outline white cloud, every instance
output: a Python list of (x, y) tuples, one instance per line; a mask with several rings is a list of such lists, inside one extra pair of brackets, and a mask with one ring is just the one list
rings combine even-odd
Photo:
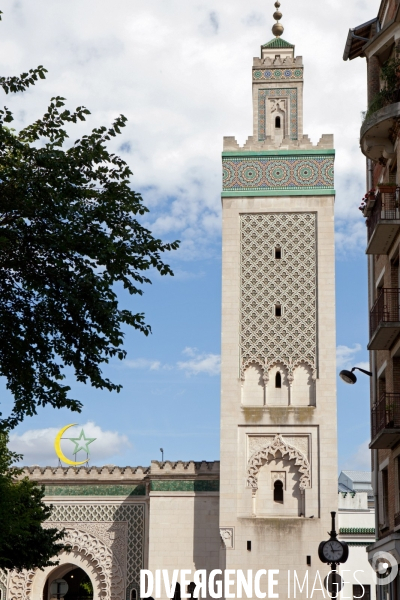
[[(59, 464), (54, 449), (54, 441), (59, 429), (57, 428), (47, 428), (45, 429), (32, 429), (20, 434), (12, 433), (10, 436), (10, 449), (24, 456), (22, 464), (29, 466), (36, 464), (43, 466), (53, 466)], [(127, 447), (131, 446), (126, 435), (122, 435), (117, 432), (107, 431), (103, 430), (93, 422), (90, 421), (85, 424), (72, 428), (65, 433), (65, 438), (78, 437), (83, 428), (86, 438), (96, 438), (96, 441), (89, 445), (90, 453), (90, 463), (93, 465), (101, 465), (106, 463), (112, 457), (119, 454)], [(62, 449), (66, 456), (72, 460), (75, 460), (70, 450), (74, 448), (71, 442), (66, 439), (62, 441)]]
[[(349, 368), (356, 366), (354, 363), (355, 357), (362, 349), (361, 344), (356, 343), (353, 348), (343, 345), (339, 345), (336, 350), (336, 354), (337, 366), (338, 369)], [(361, 364), (357, 362), (357, 366), (361, 366)]]
[(133, 369), (148, 370), (154, 371), (156, 370), (160, 370), (161, 366), (161, 362), (160, 361), (144, 359), (142, 357), (137, 359), (130, 359), (123, 361), (123, 366)]
[(369, 448), (369, 440), (368, 440), (359, 445), (355, 453), (346, 460), (342, 467), (342, 470), (354, 470), (371, 471), (371, 452)]
[(196, 375), (201, 373), (205, 373), (211, 376), (219, 375), (220, 371), (220, 355), (213, 354), (199, 353), (197, 349), (188, 347), (182, 352), (191, 358), (190, 360), (178, 362), (177, 365), (179, 369), (184, 371), (189, 375)]
[[(223, 135), (235, 135), (241, 144), (252, 132), (251, 86), (249, 79), (253, 56), (257, 55), (261, 44), (271, 39), (272, 11), (260, 0), (245, 8), (241, 0), (219, 0), (217, 8), (213, 0), (194, 3), (179, 0), (143, 2), (139, 0), (119, 0), (110, 12), (107, 0), (71, 0), (67, 3), (50, 3), (46, 0), (23, 2), (4, 0), (2, 6), (0, 75), (16, 74), (43, 63), (49, 71), (47, 79), (26, 93), (7, 97), (7, 104), (15, 113), (17, 127), (27, 124), (43, 113), (51, 96), (68, 96), (68, 108), (84, 104), (93, 112), (87, 123), (74, 128), (71, 141), (91, 127), (109, 123), (120, 112), (130, 119), (121, 137), (111, 144), (112, 149), (121, 151), (134, 171), (133, 186), (143, 192), (145, 202), (152, 210), (145, 220), (157, 236), (182, 239), (182, 249), (175, 255), (182, 261), (218, 254), (215, 245), (220, 235), (221, 148)], [(359, 201), (364, 193), (365, 161), (359, 149), (360, 112), (366, 108), (365, 58), (343, 63), (342, 56), (348, 29), (375, 16), (377, 8), (373, 1), (349, 3), (345, 0), (329, 0), (317, 4), (312, 0), (288, 0), (284, 13), (285, 39), (296, 44), (296, 52), (304, 57), (306, 68), (305, 95), (305, 130), (315, 143), (322, 133), (334, 132), (336, 143), (336, 213), (338, 221), (337, 243), (340, 252), (363, 252), (365, 243), (364, 221), (358, 210)], [(343, 89), (346, 97), (346, 106), (343, 110)], [(314, 31), (312, 36), (305, 35), (304, 31)]]

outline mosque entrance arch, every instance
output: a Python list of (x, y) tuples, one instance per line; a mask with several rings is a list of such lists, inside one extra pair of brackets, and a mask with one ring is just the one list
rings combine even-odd
[[(112, 550), (99, 539), (89, 533), (75, 529), (71, 529), (67, 527), (64, 542), (71, 547), (70, 552), (61, 552), (57, 557), (59, 564), (55, 567), (48, 567), (43, 570), (38, 570), (18, 573), (14, 571), (11, 575), (9, 585), (9, 595), (12, 600), (43, 600), (46, 585), (49, 586), (54, 579), (61, 578), (76, 569), (82, 569), (89, 578), (93, 589), (92, 597), (86, 600), (123, 600), (125, 592), (124, 576), (120, 565)], [(69, 600), (80, 600), (71, 596)], [(52, 597), (48, 593), (48, 600)]]
[(55, 596), (51, 592), (53, 582), (62, 579), (68, 584), (68, 592), (63, 596), (63, 600), (94, 600), (94, 589), (92, 581), (88, 573), (83, 569), (73, 564), (68, 565), (64, 565), (55, 569), (48, 577), (44, 587), (42, 600), (49, 600)]

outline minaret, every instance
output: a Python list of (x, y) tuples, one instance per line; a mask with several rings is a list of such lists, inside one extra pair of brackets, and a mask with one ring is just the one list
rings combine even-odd
[[(279, 586), (273, 590), (287, 599), (287, 571), (295, 569), (302, 582), (308, 570), (311, 589), (318, 569), (322, 574), (329, 571), (318, 559), (318, 543), (326, 539), (330, 524), (330, 511), (337, 510), (337, 442), (336, 419), (334, 223), (333, 135), (323, 135), (315, 147), (303, 132), (303, 60), (295, 55), (295, 46), (282, 39), (280, 3), (276, 1), (272, 40), (261, 46), (261, 56), (254, 59), (252, 74), (254, 129), (242, 148), (233, 136), (224, 138), (223, 165), (223, 258), (220, 523), (226, 569), (280, 569)], [(323, 598), (322, 592), (315, 591), (312, 598)]]

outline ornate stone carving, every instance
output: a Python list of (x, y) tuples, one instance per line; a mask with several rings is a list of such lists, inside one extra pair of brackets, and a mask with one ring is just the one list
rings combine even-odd
[(234, 528), (229, 528), (225, 527), (227, 528), (220, 528), (220, 534), (222, 541), (224, 545), (227, 549), (233, 549), (234, 547)]
[[(283, 363), (287, 369), (289, 381), (293, 381), (293, 370), (302, 363), (308, 365), (316, 378), (316, 215), (312, 213), (272, 213), (268, 214), (246, 214), (241, 216), (241, 316), (240, 331), (241, 375), (244, 380), (246, 367), (253, 363), (258, 365), (263, 369), (266, 376), (273, 365), (277, 363)], [(282, 306), (282, 313), (280, 317), (275, 316), (275, 305)], [(281, 247), (281, 259), (275, 259), (275, 251), (277, 247)]]
[(81, 522), (77, 523), (71, 522), (45, 522), (42, 527), (49, 528), (79, 530), (79, 531), (88, 533), (102, 541), (111, 551), (116, 558), (122, 570), (124, 577), (126, 577), (127, 549), (128, 522), (107, 523), (101, 522)]
[(299, 467), (300, 477), (299, 485), (301, 492), (311, 487), (311, 474), (310, 463), (304, 454), (284, 440), (281, 435), (277, 435), (269, 446), (263, 448), (253, 455), (249, 462), (247, 472), (247, 485), (254, 490), (258, 490), (258, 473), (260, 469), (265, 463), (269, 461), (271, 456), (275, 459), (278, 452), (284, 457), (295, 461), (295, 465)]
[[(120, 566), (112, 551), (100, 540), (86, 532), (75, 529), (70, 529), (66, 528), (66, 534), (64, 541), (71, 546), (71, 551), (69, 554), (72, 564), (74, 555), (78, 555), (92, 567), (92, 572), (96, 573), (97, 585), (99, 597), (109, 600), (122, 600), (125, 594), (124, 577)], [(31, 593), (35, 572), (31, 572), (13, 573), (10, 578), (9, 591), (10, 600), (27, 600), (31, 598)]]
[(127, 572), (127, 586), (139, 583), (140, 579), (140, 571), (143, 567), (144, 539), (144, 505), (138, 503), (126, 504), (90, 504), (86, 505), (78, 504), (59, 504), (53, 506), (52, 519), (53, 522), (58, 522), (62, 525), (67, 523), (76, 525), (83, 522), (90, 523), (104, 523), (110, 527), (113, 523), (122, 522), (128, 523)]
[(24, 571), (20, 572), (13, 572), (10, 574), (8, 591), (7, 600), (27, 600), (31, 598), (32, 584), (35, 573), (34, 571)]
[[(249, 435), (248, 438), (248, 454), (249, 460), (253, 454), (257, 452), (263, 448), (265, 448), (272, 443), (276, 435), (263, 435), (259, 436)], [(285, 442), (291, 445), (296, 448), (310, 460), (309, 447), (309, 435), (295, 435), (288, 436), (284, 435), (282, 437)]]
[(284, 471), (280, 472), (272, 472), (271, 475), (271, 487), (272, 491), (274, 489), (274, 485), (276, 481), (281, 481), (283, 485), (283, 489), (286, 490), (286, 473), (287, 472)]

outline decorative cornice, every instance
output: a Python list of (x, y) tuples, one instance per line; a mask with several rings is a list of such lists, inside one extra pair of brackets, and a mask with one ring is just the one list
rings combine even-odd
[(151, 481), (150, 488), (152, 492), (219, 492), (220, 487), (219, 484), (219, 479), (213, 480), (202, 480), (198, 479), (196, 480), (155, 480)]
[(286, 192), (287, 196), (294, 192), (313, 192), (318, 194), (320, 190), (327, 190), (331, 191), (334, 187), (334, 154), (317, 154), (261, 155), (248, 155), (240, 153), (242, 155), (230, 156), (223, 156), (223, 193), (242, 192), (257, 193), (274, 195), (274, 192)]
[(340, 534), (355, 534), (370, 535), (374, 535), (375, 533), (375, 528), (340, 528), (339, 531)]
[(350, 542), (346, 541), (347, 545), (349, 546), (353, 546), (366, 547), (370, 545), (374, 542), (370, 542), (372, 541), (364, 542)]
[(49, 485), (45, 485), (45, 492), (46, 496), (121, 496), (123, 497), (146, 496), (146, 487), (144, 484), (134, 485), (125, 484), (115, 485), (100, 484), (94, 485), (87, 484), (89, 485), (63, 485), (65, 486)]

